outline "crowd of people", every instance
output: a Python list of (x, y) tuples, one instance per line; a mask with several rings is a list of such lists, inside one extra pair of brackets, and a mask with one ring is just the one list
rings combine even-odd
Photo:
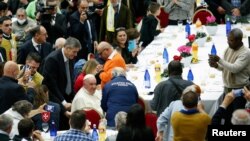
[[(54, 122), (58, 130), (66, 130), (65, 133), (56, 137), (54, 141), (75, 140), (93, 140), (86, 131), (88, 126), (85, 108), (94, 108), (101, 117), (107, 119), (107, 128), (117, 130), (118, 134), (107, 138), (108, 141), (141, 141), (202, 140), (206, 139), (207, 125), (235, 125), (250, 124), (250, 114), (244, 110), (246, 104), (250, 103), (250, 86), (249, 77), (250, 71), (249, 64), (250, 51), (244, 45), (242, 41), (243, 35), (241, 29), (235, 28), (227, 35), (228, 47), (222, 57), (215, 55), (209, 55), (208, 65), (222, 72), (224, 88), (224, 100), (212, 118), (204, 110), (204, 106), (200, 100), (200, 88), (192, 82), (182, 79), (183, 68), (180, 61), (171, 61), (168, 65), (168, 71), (169, 79), (161, 82), (154, 88), (154, 96), (150, 103), (152, 110), (156, 111), (158, 133), (155, 137), (152, 129), (146, 125), (145, 116), (145, 110), (138, 102), (140, 92), (133, 83), (126, 78), (126, 71), (137, 63), (137, 56), (153, 41), (155, 36), (163, 32), (165, 27), (161, 26), (162, 19), (158, 18), (162, 11), (168, 13), (168, 25), (176, 25), (181, 20), (185, 25), (195, 12), (195, 0), (59, 0), (36, 0), (32, 1), (24, 0), (7, 0), (0, 2), (0, 139), (4, 141), (11, 139), (15, 141), (36, 139), (40, 141), (44, 140), (39, 131), (43, 131), (42, 124)], [(250, 13), (250, 0), (240, 0), (236, 1), (224, 0), (217, 1), (213, 0), (205, 0), (209, 9), (213, 12), (217, 23), (223, 23), (226, 16), (237, 16), (237, 21), (245, 22)], [(242, 96), (236, 97), (233, 89), (242, 89)], [(140, 31), (136, 26), (141, 19)]]

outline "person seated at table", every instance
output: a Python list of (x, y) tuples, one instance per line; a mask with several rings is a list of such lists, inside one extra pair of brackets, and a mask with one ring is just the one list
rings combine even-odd
[(148, 9), (148, 15), (143, 18), (142, 24), (140, 32), (141, 34), (140, 41), (144, 42), (143, 43), (142, 46), (145, 47), (153, 41), (155, 36), (156, 36), (160, 33), (163, 32), (163, 29), (157, 29), (157, 27), (159, 23), (159, 19), (157, 17), (160, 13), (160, 4), (159, 4), (155, 2), (151, 2)]
[(113, 48), (109, 43), (105, 42), (101, 42), (97, 47), (97, 51), (100, 56), (104, 61), (105, 59), (105, 63), (103, 67), (103, 70), (99, 70), (101, 71), (97, 74), (101, 80), (101, 87), (103, 88), (105, 84), (109, 82), (111, 80), (112, 76), (111, 71), (116, 67), (120, 67), (124, 69), (126, 69), (126, 65), (124, 60), (120, 54), (115, 50)]
[(182, 96), (181, 100), (184, 107), (184, 108), (179, 111), (177, 111), (173, 113), (170, 121), (173, 129), (174, 134), (173, 139), (174, 141), (179, 140), (201, 141), (205, 140), (206, 135), (208, 126), (211, 122), (211, 118), (204, 110), (204, 108), (202, 104), (199, 100), (199, 95), (195, 92), (191, 91), (187, 91), (187, 92), (182, 94)]
[(83, 79), (84, 83), (83, 87), (78, 91), (74, 98), (72, 102), (71, 111), (72, 112), (73, 112), (80, 109), (87, 108), (93, 108), (98, 111), (101, 115), (103, 115), (103, 111), (100, 105), (101, 105), (102, 94), (101, 93), (100, 86), (97, 86), (100, 88), (97, 88), (96, 81), (96, 79), (94, 75), (92, 74), (87, 74)]
[(67, 140), (69, 141), (74, 139), (76, 139), (72, 137), (77, 137), (77, 141), (93, 141), (93, 139), (85, 132), (86, 120), (86, 116), (84, 111), (82, 110), (75, 110), (70, 117), (69, 123), (70, 125), (70, 129), (64, 133), (55, 137), (54, 141), (63, 141)]
[(106, 112), (107, 126), (110, 127), (114, 128), (115, 126), (114, 116), (120, 111), (124, 111), (127, 112), (132, 105), (136, 103), (137, 103), (138, 97), (138, 93), (136, 88), (134, 84), (128, 80), (126, 78), (126, 73), (124, 69), (119, 67), (115, 67), (112, 71), (112, 75), (113, 77), (111, 81), (105, 85), (102, 91), (102, 95), (101, 106), (104, 112)]
[(135, 64), (137, 62), (138, 48), (136, 48), (136, 44), (134, 44), (134, 50), (133, 48), (130, 52), (129, 47), (129, 43), (126, 31), (126, 29), (122, 27), (118, 28), (117, 28), (115, 33), (115, 37), (113, 41), (113, 45), (117, 52), (120, 53), (125, 61), (126, 64), (132, 64), (130, 63)]
[(95, 75), (99, 70), (100, 69), (102, 68), (102, 65), (98, 65), (100, 64), (94, 59), (91, 59), (86, 62), (85, 63), (82, 68), (82, 72), (78, 75), (74, 84), (74, 90), (76, 94), (82, 86), (84, 86), (83, 80), (86, 75), (89, 74), (93, 74)]
[(40, 141), (44, 141), (43, 137), (41, 135), (40, 131), (37, 130), (35, 131), (34, 132), (35, 126), (33, 122), (30, 118), (25, 118), (21, 120), (20, 120), (18, 124), (18, 129), (19, 135), (15, 135), (13, 139), (13, 141), (34, 141), (32, 140)]
[[(230, 113), (228, 113), (227, 109), (232, 103), (236, 98), (236, 94), (235, 96), (234, 91), (232, 91), (227, 94), (226, 95), (222, 103), (217, 110), (214, 115), (213, 115), (211, 124), (214, 125), (225, 125), (226, 123), (225, 124), (225, 119), (226, 119), (228, 114), (235, 115), (233, 114), (236, 110)], [(249, 104), (250, 100), (250, 83), (247, 83), (249, 84), (245, 86), (243, 92), (242, 90), (243, 95), (241, 97), (245, 98), (248, 102), (246, 105), (247, 106)], [(235, 116), (232, 116), (231, 120), (231, 124), (233, 124), (232, 122), (233, 120), (237, 122), (234, 118), (235, 118), (237, 114), (237, 112)], [(245, 107), (248, 108), (250, 107)]]
[(14, 136), (15, 135), (19, 135), (17, 126), (20, 120), (26, 118), (30, 118), (36, 115), (37, 114), (44, 112), (43, 107), (44, 109), (44, 104), (39, 107), (38, 109), (32, 110), (33, 106), (31, 103), (26, 100), (22, 100), (15, 102), (11, 108), (4, 113), (5, 114), (9, 114), (13, 119), (13, 124), (12, 129), (10, 135), (11, 140)]
[(163, 112), (166, 107), (168, 107), (171, 102), (175, 100), (179, 100), (181, 96), (184, 89), (188, 86), (192, 85), (193, 83), (193, 82), (185, 80), (182, 77), (183, 67), (182, 69), (182, 64), (178, 61), (172, 60), (168, 65), (168, 69), (169, 79), (161, 82), (155, 87), (154, 92), (154, 96), (150, 103), (151, 108), (156, 111), (158, 116)]
[[(34, 98), (33, 105), (33, 109), (35, 109), (39, 107), (45, 103), (48, 105), (53, 106), (53, 111), (48, 111), (46, 112), (50, 112), (50, 118), (48, 122), (50, 123), (53, 119), (54, 120), (56, 125), (57, 129), (59, 129), (59, 123), (61, 108), (60, 110), (60, 105), (54, 102), (50, 101), (49, 100), (49, 90), (47, 86), (45, 85), (40, 85), (42, 86), (38, 86), (35, 90), (36, 90), (36, 94)], [(38, 114), (33, 117), (32, 118), (35, 124), (35, 129), (41, 130), (42, 132), (42, 122), (43, 124), (42, 114)]]
[(137, 104), (133, 104), (129, 109), (127, 113), (127, 118), (126, 125), (121, 128), (118, 132), (117, 138), (116, 141), (155, 141), (153, 132), (151, 128), (146, 126), (145, 119), (145, 114), (144, 110), (141, 105)]
[[(115, 122), (116, 130), (119, 131), (121, 128), (122, 127), (126, 125), (126, 121), (127, 113), (122, 111), (118, 112), (115, 116)], [(117, 135), (118, 133), (117, 131), (117, 134), (111, 135), (112, 136), (107, 136), (106, 141), (116, 141)]]
[[(182, 109), (184, 109), (184, 107), (181, 100), (174, 100), (176, 101), (172, 101), (169, 105), (161, 114), (158, 118), (157, 121), (157, 130), (158, 128), (157, 134), (156, 141), (162, 141), (163, 138), (164, 140), (165, 141), (172, 141), (173, 139), (173, 130), (171, 124), (171, 118), (174, 112), (179, 111)], [(201, 90), (199, 86), (197, 85), (192, 85), (190, 86), (189, 86), (184, 89), (182, 94), (184, 94), (189, 91), (193, 91), (194, 92), (199, 96), (200, 96)]]
[(0, 137), (1, 141), (9, 141), (10, 139), (9, 135), (12, 129), (13, 122), (13, 118), (9, 115), (5, 114), (1, 114), (0, 117)]

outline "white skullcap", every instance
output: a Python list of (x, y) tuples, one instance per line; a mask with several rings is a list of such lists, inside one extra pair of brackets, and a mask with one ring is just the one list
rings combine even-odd
[(92, 74), (88, 74), (84, 76), (83, 80), (86, 80), (90, 78), (94, 78), (96, 77)]

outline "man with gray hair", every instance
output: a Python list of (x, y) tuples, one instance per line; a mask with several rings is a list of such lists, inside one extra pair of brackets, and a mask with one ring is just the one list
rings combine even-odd
[(88, 74), (83, 78), (84, 84), (80, 90), (79, 90), (74, 98), (72, 103), (71, 112), (73, 112), (77, 110), (79, 110), (83, 108), (92, 108), (94, 109), (102, 115), (103, 113), (103, 111), (100, 105), (101, 105), (101, 100), (102, 96), (101, 91), (100, 89), (97, 89), (96, 80), (95, 76), (92, 74)]
[(232, 117), (231, 121), (233, 125), (250, 125), (250, 114), (244, 109), (238, 109), (234, 111)]
[[(44, 77), (43, 85), (44, 84), (48, 87), (50, 91), (49, 95), (49, 99), (53, 102), (57, 103), (61, 105), (62, 112), (68, 117), (69, 117), (70, 113), (67, 111), (71, 109), (71, 102), (75, 94), (74, 95), (73, 86), (73, 60), (77, 55), (77, 54), (81, 47), (81, 45), (78, 39), (72, 37), (68, 37), (66, 41), (64, 46), (62, 49), (56, 50), (49, 54), (44, 63), (43, 71), (42, 73)], [(65, 121), (59, 120), (63, 123), (59, 125), (65, 125)], [(64, 128), (61, 129), (67, 129), (68, 127)], [(59, 116), (62, 117), (64, 116)]]
[[(126, 123), (127, 113), (123, 111), (118, 112), (115, 116), (115, 122), (116, 130), (119, 131), (121, 127), (123, 127)], [(107, 137), (106, 140), (107, 141), (116, 141), (116, 140), (118, 132), (117, 133), (117, 134), (112, 135)]]
[(101, 106), (102, 108), (106, 113), (107, 125), (114, 128), (115, 127), (115, 123), (114, 119), (116, 114), (120, 111), (124, 111), (127, 112), (130, 107), (131, 106), (136, 103), (137, 103), (138, 97), (138, 93), (136, 88), (134, 84), (128, 80), (126, 78), (126, 73), (124, 69), (119, 67), (115, 67), (112, 71), (112, 75), (113, 77), (110, 82), (105, 85), (103, 89), (102, 96)]
[(9, 141), (10, 139), (9, 135), (12, 129), (13, 121), (13, 120), (10, 116), (6, 114), (2, 114), (1, 116), (0, 114), (0, 137), (1, 141)]

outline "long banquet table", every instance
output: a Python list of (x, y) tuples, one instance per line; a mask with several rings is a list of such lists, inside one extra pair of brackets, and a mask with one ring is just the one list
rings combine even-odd
[[(167, 64), (163, 64), (163, 59), (162, 54), (164, 48), (167, 48), (168, 53), (169, 57), (169, 61), (173, 60), (173, 56), (181, 54), (177, 50), (178, 47), (187, 43), (188, 41), (185, 37), (184, 25), (181, 30), (176, 26), (168, 26), (164, 32), (155, 37), (154, 41), (150, 44), (142, 51), (138, 57), (138, 62), (135, 67), (130, 69), (127, 73), (127, 78), (135, 84), (140, 95), (143, 99), (146, 104), (147, 111), (152, 111), (149, 105), (149, 101), (153, 98), (153, 95), (148, 95), (149, 92), (153, 92), (155, 87), (157, 83), (154, 78), (155, 77), (154, 68), (155, 61), (159, 61), (162, 65), (162, 70), (167, 67)], [(221, 72), (213, 68), (210, 68), (208, 64), (208, 55), (211, 51), (212, 44), (215, 44), (217, 50), (217, 54), (222, 58), (224, 50), (228, 47), (226, 35), (225, 25), (218, 25), (217, 32), (215, 36), (211, 36), (211, 41), (205, 43), (205, 45), (198, 48), (198, 56), (199, 62), (195, 64), (191, 64), (189, 67), (185, 67), (183, 71), (183, 78), (187, 80), (187, 74), (190, 68), (193, 72), (194, 78), (193, 82), (201, 87), (202, 91), (201, 98), (205, 106), (205, 110), (211, 117), (218, 107), (222, 99), (223, 87), (222, 76)], [(234, 25), (233, 28), (238, 27), (242, 29), (244, 34), (243, 42), (246, 47), (248, 47), (248, 36), (250, 35), (250, 31), (246, 31), (249, 25)], [(143, 83), (145, 68), (149, 70), (151, 78), (151, 89), (146, 89)], [(191, 24), (191, 34), (193, 34), (197, 31), (195, 26)], [(203, 29), (206, 33), (206, 27), (202, 26)]]

